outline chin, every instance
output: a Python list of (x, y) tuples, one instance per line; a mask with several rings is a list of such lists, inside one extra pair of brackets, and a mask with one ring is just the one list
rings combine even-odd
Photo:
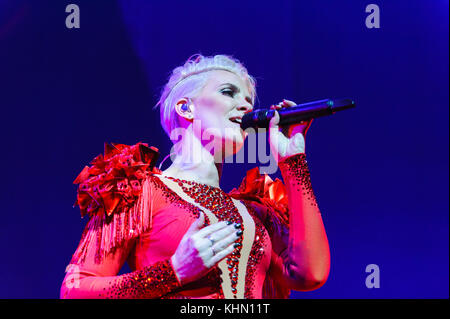
[(230, 156), (235, 154), (244, 146), (244, 142), (246, 137), (246, 134), (232, 134), (234, 135), (229, 135), (225, 136), (222, 140), (224, 153), (225, 157)]
[[(245, 138), (247, 137), (247, 133), (240, 129), (231, 129), (227, 129), (220, 131), (216, 131), (212, 137), (208, 135), (207, 149), (214, 149), (213, 153), (217, 160), (236, 154), (244, 145)], [(218, 150), (222, 150), (219, 153)]]

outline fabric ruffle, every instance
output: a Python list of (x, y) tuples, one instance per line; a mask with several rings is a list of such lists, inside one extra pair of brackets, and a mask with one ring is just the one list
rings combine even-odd
[(127, 207), (131, 207), (141, 194), (142, 188), (142, 182), (149, 173), (160, 171), (154, 166), (159, 155), (158, 149), (154, 147), (149, 147), (144, 143), (139, 143), (132, 146), (121, 144), (110, 144), (105, 143), (105, 149), (104, 154), (100, 154), (91, 162), (92, 166), (86, 166), (74, 181), (74, 184), (79, 184), (77, 199), (75, 205), (80, 207), (81, 216), (89, 215), (91, 217), (96, 214), (101, 214), (106, 213), (109, 217), (116, 211), (120, 211)]
[(248, 200), (255, 201), (271, 209), (281, 223), (285, 226), (289, 226), (288, 199), (286, 188), (282, 181), (277, 178), (274, 182), (268, 174), (260, 175), (258, 166), (246, 172), (247, 173), (239, 187), (232, 190), (229, 195), (238, 200)]
[(158, 148), (150, 147), (144, 143), (139, 143), (132, 146), (121, 144), (105, 144), (104, 154), (100, 154), (91, 162), (92, 166), (86, 166), (75, 180), (73, 184), (79, 184), (75, 206), (79, 206), (82, 217), (86, 215), (90, 217), (82, 236), (79, 246), (72, 259), (72, 263), (82, 262), (93, 245), (96, 247), (95, 261), (100, 263), (104, 256), (134, 237), (151, 228), (152, 213), (150, 208), (151, 202), (150, 188), (148, 175), (161, 172), (155, 167), (159, 154)]

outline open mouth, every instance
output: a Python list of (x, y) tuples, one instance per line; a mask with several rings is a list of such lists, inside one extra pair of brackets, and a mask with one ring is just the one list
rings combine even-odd
[(229, 119), (231, 122), (236, 123), (240, 125), (242, 121), (242, 118), (240, 117), (233, 117)]

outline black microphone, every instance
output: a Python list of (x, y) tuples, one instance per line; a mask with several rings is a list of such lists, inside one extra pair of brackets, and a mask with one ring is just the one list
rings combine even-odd
[[(290, 125), (315, 118), (334, 114), (336, 112), (355, 107), (356, 106), (354, 101), (350, 99), (339, 99), (335, 100), (326, 99), (297, 105), (277, 110), (279, 114), (280, 118), (279, 126)], [(242, 117), (241, 128), (244, 130), (250, 127), (255, 128), (268, 128), (270, 120), (275, 116), (275, 110), (269, 109), (260, 109), (246, 114)]]

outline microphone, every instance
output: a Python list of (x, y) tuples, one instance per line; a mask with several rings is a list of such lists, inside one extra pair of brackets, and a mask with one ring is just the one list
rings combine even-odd
[(268, 128), (270, 120), (275, 116), (275, 111), (278, 111), (280, 118), (279, 126), (290, 125), (315, 118), (334, 114), (339, 111), (345, 110), (356, 106), (354, 101), (350, 99), (337, 99), (335, 100), (327, 99), (301, 104), (277, 110), (269, 109), (260, 109), (246, 114), (242, 117), (241, 128), (244, 130), (250, 127), (255, 128)]

